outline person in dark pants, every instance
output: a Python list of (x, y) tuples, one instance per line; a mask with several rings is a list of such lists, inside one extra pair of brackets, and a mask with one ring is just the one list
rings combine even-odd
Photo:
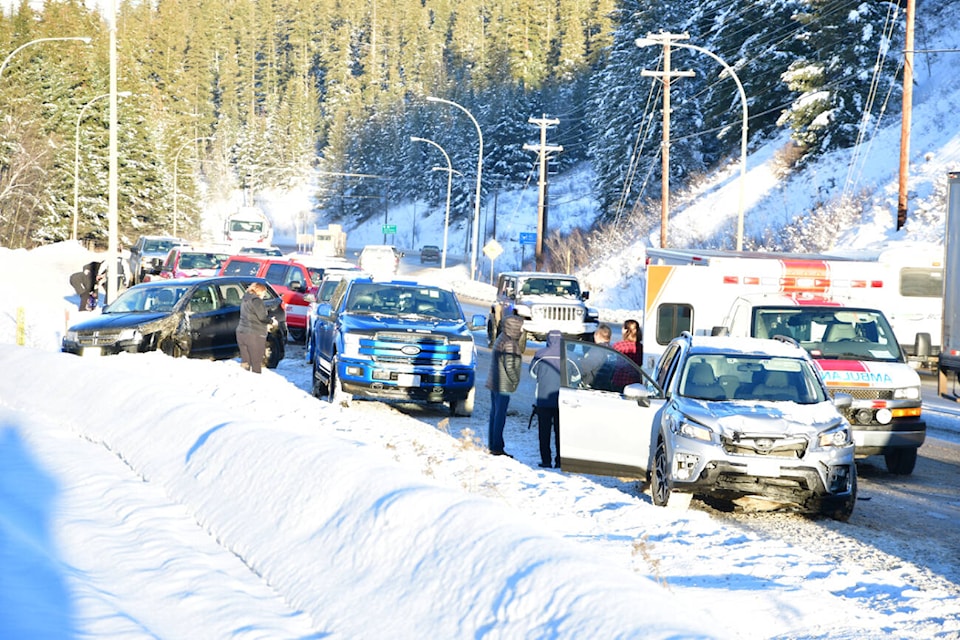
[(518, 388), (522, 367), (522, 348), (519, 341), (522, 330), (523, 320), (517, 316), (505, 316), (501, 323), (502, 330), (492, 348), (491, 366), (486, 384), (491, 393), (491, 406), (489, 422), (488, 447), (492, 455), (508, 455), (504, 449), (503, 434), (507, 411), (511, 395)]
[(79, 306), (79, 311), (87, 311), (93, 309), (96, 305), (96, 297), (95, 293), (97, 286), (101, 263), (97, 261), (93, 261), (83, 266), (82, 270), (71, 275), (69, 281), (80, 299)]
[(240, 310), (240, 318), (236, 332), (237, 341), (240, 353), (242, 367), (259, 374), (266, 351), (266, 339), (269, 328), (273, 321), (268, 315), (263, 299), (267, 292), (266, 286), (255, 281), (247, 289), (241, 301)]
[[(530, 374), (536, 381), (536, 413), (538, 425), (541, 462), (539, 466), (543, 468), (560, 467), (559, 407), (558, 403), (561, 378), (560, 366), (562, 333), (557, 330), (550, 330), (546, 337), (546, 346), (536, 351), (530, 366)], [(556, 457), (552, 461), (551, 454), (551, 432), (556, 444)]]

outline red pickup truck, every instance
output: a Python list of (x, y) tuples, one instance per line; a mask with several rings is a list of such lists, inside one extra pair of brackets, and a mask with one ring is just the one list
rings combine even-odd
[(266, 279), (281, 296), (286, 314), (289, 336), (296, 341), (301, 341), (305, 338), (309, 304), (313, 301), (312, 284), (309, 271), (306, 266), (292, 259), (245, 255), (233, 255), (223, 264), (219, 275), (231, 275), (254, 276)]

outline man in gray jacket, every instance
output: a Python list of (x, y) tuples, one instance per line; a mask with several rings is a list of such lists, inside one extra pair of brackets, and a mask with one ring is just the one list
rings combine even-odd
[(491, 392), (491, 407), (489, 421), (488, 447), (492, 455), (508, 455), (504, 449), (503, 433), (510, 396), (518, 388), (522, 369), (522, 350), (519, 340), (522, 331), (523, 319), (512, 315), (503, 317), (501, 324), (502, 330), (492, 348), (491, 366), (486, 385)]

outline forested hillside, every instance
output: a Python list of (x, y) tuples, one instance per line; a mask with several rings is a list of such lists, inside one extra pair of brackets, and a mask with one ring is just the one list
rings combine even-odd
[[(196, 232), (203, 204), (240, 189), (254, 201), (262, 190), (309, 182), (315, 189), (318, 221), (362, 220), (405, 198), (442, 198), (446, 188), (445, 161), (432, 146), (410, 142), (411, 135), (433, 140), (448, 153), (454, 170), (452, 217), (469, 218), (473, 210), (478, 144), (474, 117), (483, 135), (483, 199), (536, 178), (537, 154), (523, 146), (540, 143), (540, 130), (529, 119), (558, 120), (547, 132), (552, 172), (589, 160), (596, 174), (595, 190), (606, 221), (643, 214), (659, 198), (663, 81), (642, 71), (664, 72), (663, 46), (637, 48), (635, 40), (650, 33), (688, 34), (671, 52), (671, 70), (694, 72), (671, 80), (671, 185), (681, 186), (721, 163), (739, 160), (742, 106), (736, 86), (714, 59), (681, 46), (684, 42), (709, 51), (733, 67), (748, 96), (751, 145), (788, 126), (793, 132), (792, 166), (824, 150), (847, 146), (896, 111), (904, 18), (896, 3), (853, 0), (553, 0), (547, 2), (528, 0), (157, 0), (120, 3), (117, 11), (118, 90), (132, 93), (119, 104), (119, 202), (121, 242), (131, 242), (141, 233), (170, 232), (175, 199), (181, 234)], [(0, 17), (0, 41), (10, 56), (0, 79), (0, 245), (30, 246), (71, 237), (76, 195), (80, 240), (106, 245), (108, 133), (109, 23), (77, 0), (46, 1), (39, 10), (24, 1)], [(36, 42), (15, 53), (17, 47), (41, 38), (88, 35), (93, 41)], [(457, 103), (469, 114), (443, 102), (427, 102), (428, 95)], [(935, 14), (936, 3), (921, 0), (918, 5)]]

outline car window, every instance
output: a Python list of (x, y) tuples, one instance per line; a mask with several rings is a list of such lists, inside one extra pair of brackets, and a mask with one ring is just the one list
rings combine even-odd
[(224, 307), (239, 307), (244, 293), (244, 288), (239, 284), (235, 283), (220, 285), (220, 296), (223, 301)]
[(191, 296), (188, 307), (190, 311), (197, 313), (202, 313), (212, 311), (217, 308), (218, 301), (212, 286), (206, 285), (197, 288)]
[(562, 383), (565, 387), (579, 389), (590, 389), (618, 393), (623, 393), (623, 389), (629, 384), (643, 384), (651, 395), (661, 395), (656, 384), (652, 380), (632, 359), (606, 346), (587, 342), (564, 340), (564, 346), (566, 357), (565, 368)]
[(224, 268), (224, 275), (255, 276), (259, 268), (260, 264), (256, 262), (241, 260), (231, 260)]

